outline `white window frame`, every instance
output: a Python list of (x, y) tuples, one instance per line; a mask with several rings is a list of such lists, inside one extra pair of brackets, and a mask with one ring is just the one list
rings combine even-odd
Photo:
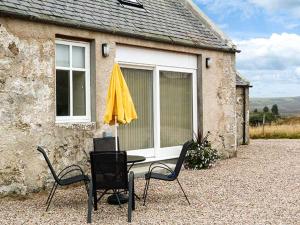
[(153, 71), (153, 120), (154, 144), (154, 148), (145, 149), (129, 150), (128, 153), (130, 155), (142, 155), (147, 158), (146, 162), (148, 161), (169, 159), (178, 158), (182, 148), (182, 146), (175, 146), (163, 148), (160, 147), (160, 85), (160, 71), (164, 71), (177, 72), (187, 73), (191, 74), (192, 78), (192, 84), (193, 94), (192, 98), (193, 106), (192, 113), (193, 111), (193, 133), (196, 133), (198, 128), (197, 111), (197, 70), (195, 69), (174, 67), (167, 66), (163, 66), (147, 64), (139, 64), (121, 62), (120, 64), (121, 68), (144, 69)]
[[(58, 70), (62, 70), (69, 71), (70, 75), (70, 116), (57, 116), (56, 113), (57, 113), (55, 109), (55, 113), (56, 123), (72, 123), (91, 122), (91, 104), (90, 81), (90, 43), (87, 42), (73, 41), (58, 39), (56, 39), (55, 44), (69, 45), (69, 51), (70, 63), (69, 67), (64, 67), (58, 66), (57, 67), (55, 63), (55, 71)], [(86, 106), (86, 115), (84, 116), (74, 116), (73, 113), (73, 71), (78, 71), (85, 72), (85, 86)], [(78, 47), (83, 47), (85, 50), (85, 68), (76, 68), (72, 66), (72, 48), (73, 46)], [(56, 76), (55, 74), (55, 78), (56, 80)], [(57, 107), (56, 105), (55, 103), (55, 107)], [(56, 62), (56, 57), (55, 60)]]

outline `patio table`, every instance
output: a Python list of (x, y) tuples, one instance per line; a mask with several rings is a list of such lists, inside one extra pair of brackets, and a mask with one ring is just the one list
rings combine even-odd
[(142, 162), (146, 160), (146, 158), (142, 156), (134, 155), (127, 155), (127, 164), (131, 164), (128, 169), (128, 173), (132, 167), (133, 167), (135, 163)]
[[(130, 164), (128, 169), (127, 171), (129, 172), (131, 168), (136, 164), (134, 163), (142, 162), (146, 160), (146, 158), (142, 156), (134, 155), (127, 155), (127, 164)], [(119, 203), (117, 198), (115, 194), (112, 194), (112, 195), (108, 197), (107, 202), (110, 204), (114, 205), (118, 205)], [(118, 193), (118, 196), (121, 204), (128, 202), (128, 197), (125, 195), (121, 193)], [(136, 195), (135, 193), (135, 197), (139, 199), (141, 199)]]

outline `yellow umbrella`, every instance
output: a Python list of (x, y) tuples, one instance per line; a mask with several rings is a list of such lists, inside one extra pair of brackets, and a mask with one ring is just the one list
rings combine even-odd
[(129, 124), (132, 120), (137, 119), (137, 115), (130, 93), (128, 87), (126, 83), (119, 65), (115, 64), (112, 71), (111, 76), (109, 88), (107, 98), (106, 109), (104, 117), (104, 123), (111, 125), (115, 125), (116, 133), (115, 132), (116, 140), (116, 149), (117, 147), (117, 127), (118, 123), (123, 124)]

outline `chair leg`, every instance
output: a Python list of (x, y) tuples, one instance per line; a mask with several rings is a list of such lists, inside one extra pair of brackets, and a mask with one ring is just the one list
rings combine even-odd
[(97, 202), (100, 202), (101, 198), (106, 194), (108, 190), (106, 190), (102, 193), (101, 194), (100, 196), (97, 200)]
[(52, 194), (48, 201), (48, 205), (47, 206), (46, 211), (48, 211), (50, 205), (54, 195), (58, 186), (58, 184), (56, 183), (53, 190)]
[(150, 180), (149, 178), (146, 182), (144, 193), (144, 197), (143, 195), (144, 201), (143, 205), (144, 207), (146, 203), (147, 193), (148, 195), (148, 190), (150, 182)]
[(91, 180), (89, 188), (88, 204), (88, 210), (87, 223), (91, 223), (92, 205), (93, 205), (92, 198), (93, 200), (93, 189), (92, 191), (93, 187), (92, 182)]
[(50, 197), (51, 196), (55, 186), (56, 182), (57, 181), (55, 181), (49, 194), (47, 200), (45, 204), (48, 204)]
[(135, 194), (135, 190), (134, 183), (133, 181), (133, 186), (132, 190), (133, 188), (132, 193), (133, 191), (132, 198), (132, 210), (135, 210), (135, 196), (138, 196)]
[(132, 219), (132, 210), (134, 210), (134, 203), (135, 205), (134, 200), (134, 176), (133, 172), (130, 172), (129, 177), (129, 181), (128, 188), (129, 192), (128, 201), (128, 222), (130, 223)]
[(87, 191), (87, 195), (89, 196), (89, 192), (88, 181), (85, 180), (84, 182), (86, 191)]
[(146, 198), (145, 197), (146, 189), (147, 188), (148, 180), (146, 180), (146, 181), (143, 193), (142, 199)]
[(94, 191), (93, 195), (94, 199), (94, 211), (97, 211), (97, 191)]
[(185, 197), (189, 205), (190, 205), (190, 202), (185, 192), (184, 191), (184, 190), (181, 185), (178, 179), (179, 178), (176, 179)]
[(119, 194), (116, 190), (113, 190), (114, 194), (116, 197), (120, 208), (122, 208), (121, 203), (119, 197), (118, 193)]
[(149, 180), (146, 180), (146, 181), (143, 193), (142, 198), (143, 200), (145, 196), (146, 185), (147, 187), (147, 181)]

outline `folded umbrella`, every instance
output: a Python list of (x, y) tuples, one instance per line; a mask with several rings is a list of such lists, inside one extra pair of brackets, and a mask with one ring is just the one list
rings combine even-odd
[(133, 120), (137, 119), (137, 115), (130, 93), (120, 67), (118, 64), (115, 64), (112, 71), (111, 76), (107, 97), (106, 109), (104, 117), (104, 123), (111, 125), (115, 125), (116, 149), (117, 151), (117, 128), (118, 124), (128, 124)]

